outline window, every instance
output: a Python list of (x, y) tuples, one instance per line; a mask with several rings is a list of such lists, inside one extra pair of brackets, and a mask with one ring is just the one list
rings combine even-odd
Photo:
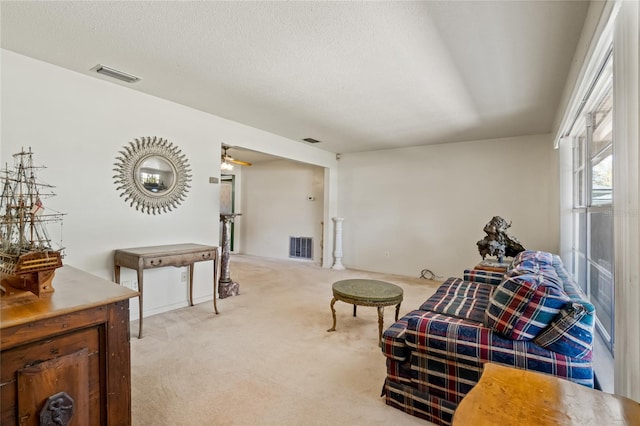
[(611, 352), (613, 352), (614, 320), (613, 230), (612, 198), (613, 184), (613, 135), (612, 131), (613, 113), (613, 92), (612, 57), (609, 55), (593, 88), (586, 100), (582, 115), (573, 128), (571, 135), (574, 141), (573, 150), (573, 268), (574, 276), (582, 289), (596, 307), (596, 327)]

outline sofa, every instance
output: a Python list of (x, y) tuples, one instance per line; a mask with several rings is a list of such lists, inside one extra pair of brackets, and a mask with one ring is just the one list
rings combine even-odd
[(382, 392), (387, 404), (440, 425), (450, 425), (456, 408), (462, 399), (479, 380), (485, 363), (493, 362), (521, 369), (543, 372), (589, 387), (594, 387), (594, 375), (592, 365), (592, 344), (595, 310), (566, 270), (559, 256), (546, 252), (526, 250), (515, 256), (505, 273), (470, 270), (464, 271), (463, 278), (449, 278), (419, 308), (403, 316), (384, 332), (381, 347), (386, 359), (387, 373)]

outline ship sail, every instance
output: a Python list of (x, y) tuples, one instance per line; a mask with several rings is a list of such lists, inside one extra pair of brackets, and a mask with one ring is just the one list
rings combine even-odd
[(13, 155), (14, 163), (12, 170), (7, 164), (2, 174), (2, 194), (0, 198), (0, 283), (6, 292), (6, 285), (28, 290), (37, 294), (54, 291), (51, 285), (54, 270), (62, 265), (62, 246), (53, 246), (47, 227), (54, 223), (62, 223), (63, 214), (46, 208), (42, 200), (54, 195), (52, 186), (38, 180), (36, 174), (38, 167), (33, 164), (33, 153), (30, 148)]

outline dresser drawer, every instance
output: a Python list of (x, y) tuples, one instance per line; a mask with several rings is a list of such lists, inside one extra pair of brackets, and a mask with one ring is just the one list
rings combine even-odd
[(74, 424), (83, 424), (100, 425), (102, 418), (106, 416), (106, 408), (102, 403), (107, 399), (102, 390), (106, 383), (100, 371), (104, 368), (101, 359), (106, 359), (105, 347), (100, 345), (100, 336), (104, 334), (103, 324), (64, 335), (50, 337), (8, 350), (2, 352), (0, 397), (2, 404), (2, 413), (0, 424), (5, 425), (37, 425), (42, 406), (48, 397), (62, 391), (66, 392), (74, 401)]

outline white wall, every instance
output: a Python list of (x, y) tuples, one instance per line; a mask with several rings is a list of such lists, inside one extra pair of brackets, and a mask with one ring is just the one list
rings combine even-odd
[(422, 269), (428, 269), (442, 277), (461, 276), (464, 268), (471, 267), (481, 260), (475, 243), (484, 237), (483, 227), (495, 214), (513, 222), (508, 232), (517, 238), (527, 248), (557, 252), (559, 243), (558, 218), (558, 179), (557, 152), (552, 149), (551, 134), (513, 138), (418, 147), (343, 155), (339, 162), (339, 215), (345, 218), (343, 235), (344, 247), (343, 263), (349, 268), (396, 273), (409, 276), (419, 276)]
[[(217, 235), (218, 187), (208, 183), (208, 177), (214, 174), (219, 162), (218, 147), (199, 141), (215, 139), (217, 131), (215, 122), (206, 114), (148, 96), (18, 55), (2, 51), (2, 163), (10, 161), (10, 155), (25, 147), (32, 146), (36, 161), (48, 167), (40, 174), (42, 179), (56, 187), (57, 196), (44, 205), (66, 213), (63, 226), (63, 242), (66, 247), (64, 263), (112, 280), (112, 251), (119, 248), (188, 242), (218, 245)], [(154, 216), (138, 212), (121, 198), (113, 179), (115, 158), (124, 145), (140, 136), (161, 136), (176, 144), (186, 155), (192, 170), (191, 188), (183, 204), (171, 213)], [(145, 272), (147, 312), (176, 305), (186, 305), (186, 285), (180, 282), (180, 269), (164, 268)], [(195, 266), (194, 293), (196, 299), (212, 297), (212, 267)], [(133, 271), (123, 270), (122, 280), (134, 279)], [(132, 310), (137, 312), (137, 302), (132, 304)]]
[[(286, 160), (276, 160), (257, 164), (242, 169), (242, 216), (239, 220), (242, 230), (241, 245), (243, 253), (260, 256), (285, 259), (289, 259), (289, 237), (312, 237), (314, 242), (313, 253), (313, 261), (319, 264), (321, 256), (320, 245), (322, 238), (322, 230), (324, 195), (324, 168)], [(309, 201), (307, 197), (314, 197), (315, 201)]]
[[(36, 161), (49, 167), (40, 174), (44, 180), (57, 187), (57, 196), (48, 203), (49, 207), (67, 213), (64, 222), (64, 244), (67, 248), (64, 263), (112, 280), (112, 254), (114, 249), (141, 246), (189, 242), (218, 245), (219, 187), (209, 183), (209, 176), (220, 177), (220, 143), (224, 142), (326, 167), (334, 174), (336, 166), (334, 154), (167, 101), (134, 91), (126, 87), (70, 71), (1, 49), (2, 117), (1, 163), (11, 162), (10, 155), (30, 146), (36, 154)], [(141, 213), (125, 203), (116, 190), (113, 168), (118, 151), (135, 138), (143, 136), (157, 136), (166, 138), (178, 146), (186, 155), (192, 170), (191, 188), (183, 204), (170, 213), (155, 216)], [(145, 272), (145, 316), (186, 305), (186, 285), (180, 282), (180, 268), (162, 268)], [(194, 297), (197, 302), (212, 298), (212, 268), (203, 264), (195, 266)], [(122, 269), (122, 280), (134, 279), (133, 271)], [(132, 317), (137, 319), (137, 301), (132, 305)], [(335, 215), (335, 203), (327, 209)]]

